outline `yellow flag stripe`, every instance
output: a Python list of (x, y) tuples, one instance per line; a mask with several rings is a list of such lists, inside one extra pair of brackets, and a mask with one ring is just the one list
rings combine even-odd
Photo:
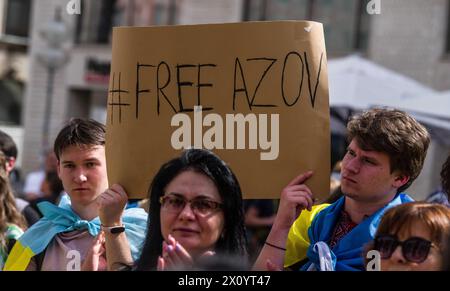
[(29, 247), (26, 247), (21, 244), (20, 241), (17, 241), (14, 246), (8, 257), (3, 270), (6, 271), (25, 271), (28, 266), (30, 262), (32, 257), (35, 255)]
[(292, 265), (306, 258), (307, 251), (310, 244), (310, 242), (308, 234), (308, 230), (313, 220), (318, 213), (325, 208), (331, 204), (321, 204), (313, 206), (311, 211), (302, 211), (300, 215), (291, 227), (288, 235), (288, 239), (286, 245), (286, 251), (285, 255), (284, 266), (287, 267)]

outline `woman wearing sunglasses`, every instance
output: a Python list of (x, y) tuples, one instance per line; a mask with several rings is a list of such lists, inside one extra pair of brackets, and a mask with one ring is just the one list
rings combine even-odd
[(442, 205), (419, 202), (414, 202), (397, 206), (386, 211), (380, 223), (374, 240), (369, 249), (375, 250), (379, 252), (381, 260), (381, 271), (434, 271), (442, 269), (442, 253), (445, 248), (445, 238), (449, 235), (450, 229), (450, 209)]

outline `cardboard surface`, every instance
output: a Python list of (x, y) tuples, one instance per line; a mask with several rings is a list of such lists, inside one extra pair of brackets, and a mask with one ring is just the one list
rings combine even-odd
[(330, 156), (329, 106), (326, 52), (322, 24), (316, 22), (298, 21), (279, 21), (275, 22), (252, 22), (244, 23), (131, 28), (114, 28), (110, 87), (108, 99), (107, 142), (106, 146), (109, 182), (122, 184), (131, 197), (146, 197), (151, 180), (163, 163), (179, 155), (185, 146), (209, 148), (228, 163), (239, 179), (245, 198), (278, 198), (281, 191), (295, 176), (310, 169), (316, 173), (307, 183), (317, 198), (327, 197), (329, 190)]

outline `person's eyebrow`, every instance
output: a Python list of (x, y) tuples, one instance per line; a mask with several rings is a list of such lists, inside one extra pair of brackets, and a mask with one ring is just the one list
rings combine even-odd
[[(201, 194), (197, 196), (192, 199), (204, 199), (213, 200), (214, 198), (204, 194)], [(184, 195), (176, 192), (168, 192), (167, 195), (171, 195), (179, 197), (185, 199), (187, 199)]]
[(375, 156), (370, 155), (370, 152), (369, 154), (363, 153), (361, 156), (361, 158), (363, 158), (371, 162), (378, 163), (379, 163), (379, 161), (377, 157)]
[(175, 196), (180, 198), (184, 198), (185, 200), (185, 196), (179, 193), (175, 192), (167, 192), (166, 195), (170, 195)]
[(349, 151), (353, 152), (355, 152), (357, 151), (353, 148), (349, 146), (346, 148), (347, 153)]
[(87, 158), (89, 159), (85, 159), (84, 162), (100, 162), (100, 160), (96, 158)]
[(199, 195), (192, 199), (199, 200), (215, 200), (214, 198), (209, 196), (200, 194), (201, 195)]

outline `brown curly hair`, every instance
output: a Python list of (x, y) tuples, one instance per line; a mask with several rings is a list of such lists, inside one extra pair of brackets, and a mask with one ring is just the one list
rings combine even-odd
[(402, 174), (409, 177), (409, 181), (397, 190), (401, 192), (410, 186), (420, 173), (425, 159), (430, 140), (429, 134), (426, 128), (406, 113), (399, 110), (383, 108), (374, 108), (353, 117), (347, 126), (349, 142), (354, 139), (363, 150), (383, 152), (389, 156), (391, 173), (398, 171)]
[(11, 223), (16, 225), (24, 230), (26, 229), (26, 223), (24, 218), (21, 214), (16, 208), (15, 199), (10, 185), (8, 175), (6, 171), (6, 157), (3, 152), (0, 151), (0, 248), (5, 248), (7, 243), (5, 235), (8, 227)]
[(445, 163), (443, 164), (442, 169), (440, 174), (441, 178), (441, 182), (443, 190), (447, 195), (448, 197), (450, 194), (450, 155), (449, 155)]

